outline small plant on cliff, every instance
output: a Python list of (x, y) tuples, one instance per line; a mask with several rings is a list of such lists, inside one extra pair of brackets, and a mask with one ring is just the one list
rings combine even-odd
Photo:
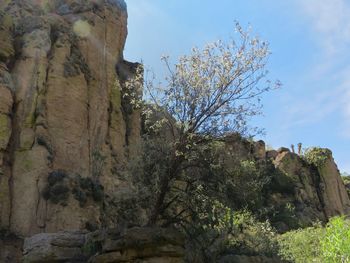
[[(180, 58), (178, 63), (172, 66), (168, 57), (163, 58), (168, 74), (164, 85), (155, 85), (153, 79), (145, 81), (146, 91), (145, 97), (151, 106), (145, 111), (145, 115), (152, 118), (146, 120), (146, 131), (147, 135), (166, 131), (166, 139), (160, 147), (167, 143), (167, 151), (161, 164), (159, 160), (154, 158), (147, 178), (157, 177), (154, 192), (154, 198), (149, 221), (150, 225), (156, 224), (165, 213), (169, 206), (178, 200), (177, 196), (172, 196), (173, 190), (177, 183), (183, 180), (183, 176), (193, 167), (203, 164), (196, 153), (199, 148), (204, 148), (217, 138), (226, 134), (238, 133), (242, 135), (255, 134), (260, 131), (248, 126), (247, 122), (254, 116), (260, 114), (261, 107), (260, 100), (261, 95), (269, 91), (276, 86), (267, 81), (262, 83), (268, 73), (265, 68), (270, 51), (267, 43), (251, 36), (250, 31), (244, 31), (237, 22), (236, 29), (239, 39), (226, 43), (220, 41), (207, 45), (204, 49), (194, 48), (191, 54)], [(185, 185), (190, 181), (186, 180)], [(160, 165), (162, 169), (157, 169)]]
[(325, 163), (327, 159), (331, 158), (332, 154), (332, 152), (328, 149), (317, 147), (313, 147), (306, 150), (304, 156), (307, 162), (319, 168), (321, 168)]
[(68, 178), (67, 174), (63, 171), (59, 170), (56, 170), (51, 172), (48, 176), (48, 183), (46, 187), (44, 189), (42, 194), (45, 200), (48, 200), (55, 204), (59, 204), (63, 206), (67, 205), (67, 201), (69, 197), (69, 192), (70, 190), (68, 186)]
[(341, 172), (341, 177), (346, 188), (347, 192), (350, 198), (350, 175), (348, 173), (344, 172), (342, 174)]

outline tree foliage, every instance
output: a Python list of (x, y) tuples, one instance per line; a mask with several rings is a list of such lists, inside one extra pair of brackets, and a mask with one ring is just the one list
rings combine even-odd
[[(204, 49), (194, 48), (190, 54), (180, 58), (177, 64), (171, 65), (169, 57), (163, 58), (168, 74), (164, 82), (156, 85), (153, 78), (145, 80), (146, 91), (145, 96), (147, 105), (144, 109), (145, 123), (145, 130), (147, 135), (159, 136), (166, 135), (165, 141), (159, 145), (162, 149), (167, 144), (166, 160), (161, 164), (154, 158), (149, 177), (157, 177), (157, 190), (153, 190), (157, 196), (153, 210), (150, 216), (149, 224), (155, 224), (169, 206), (166, 201), (171, 192), (175, 181), (184, 181), (188, 186), (191, 180), (182, 178), (190, 169), (192, 174), (197, 174), (193, 171), (193, 167), (202, 168), (209, 165), (198, 158), (198, 153), (215, 139), (226, 134), (238, 133), (242, 135), (256, 133), (258, 129), (250, 128), (247, 123), (251, 117), (260, 114), (261, 106), (260, 99), (262, 94), (271, 90), (270, 82), (261, 83), (266, 76), (267, 72), (265, 68), (270, 52), (267, 43), (256, 37), (252, 37), (249, 31), (244, 31), (237, 22), (236, 27), (238, 38), (227, 43), (220, 41), (207, 45)], [(133, 86), (134, 82), (128, 85)], [(163, 169), (158, 169), (160, 165)]]
[(267, 76), (266, 65), (270, 53), (268, 43), (250, 35), (251, 31), (244, 31), (237, 22), (236, 29), (239, 39), (228, 42), (219, 41), (206, 45), (203, 49), (193, 48), (191, 54), (182, 56), (177, 64), (172, 66), (169, 57), (162, 57), (168, 73), (164, 84), (155, 85), (152, 78), (146, 82), (146, 97), (166, 115), (164, 121), (171, 127), (175, 126), (183, 134), (221, 135), (227, 132), (237, 131), (241, 133), (247, 133), (247, 121), (251, 117), (261, 113), (260, 96), (272, 88), (268, 80), (262, 86), (260, 82)]

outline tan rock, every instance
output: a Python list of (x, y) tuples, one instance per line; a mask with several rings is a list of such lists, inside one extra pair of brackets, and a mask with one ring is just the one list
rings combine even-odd
[(3, 114), (0, 113), (0, 151), (2, 151), (6, 149), (11, 135), (12, 128), (11, 124), (11, 120), (7, 115)]
[(278, 156), (278, 152), (275, 150), (270, 150), (266, 152), (266, 157), (269, 159), (274, 159)]
[(337, 215), (349, 214), (350, 201), (336, 165), (332, 156), (328, 156), (322, 165), (316, 169), (311, 165), (309, 164), (298, 155), (287, 151), (282, 151), (276, 158), (274, 161), (276, 168), (282, 171), (284, 176), (290, 178), (294, 188), (295, 199), (300, 205), (299, 218), (307, 224), (307, 221), (320, 220), (326, 221), (325, 220)]
[[(25, 236), (46, 231), (54, 232), (67, 229), (84, 229), (87, 223), (102, 224), (101, 202), (90, 199), (85, 204), (84, 193), (77, 192), (74, 177), (89, 178), (103, 187), (106, 195), (113, 196), (121, 188), (126, 189), (129, 184), (120, 180), (115, 173), (123, 168), (127, 159), (129, 145), (137, 146), (140, 130), (139, 113), (130, 113), (135, 117), (129, 118), (123, 113), (121, 91), (115, 88), (115, 83), (122, 82), (116, 72), (116, 65), (122, 61), (127, 32), (127, 15), (124, 1), (93, 1), (65, 0), (51, 1), (42, 5), (36, 1), (15, 2), (11, 4), (1, 2), (1, 10), (6, 9), (6, 15), (0, 11), (0, 95), (0, 167), (2, 175), (0, 177), (0, 200), (1, 216), (0, 227), (10, 225), (13, 232)], [(69, 176), (69, 184), (62, 190), (67, 191), (68, 199), (61, 203), (55, 203), (44, 198), (50, 172), (63, 169)], [(16, 101), (13, 108), (12, 92)], [(14, 42), (22, 44), (14, 48)], [(127, 73), (131, 76), (135, 73), (131, 71)], [(16, 42), (12, 37), (15, 31)]]
[(58, 233), (43, 233), (35, 235), (29, 238), (26, 238), (24, 242), (23, 261), (27, 263), (42, 262), (86, 262), (86, 258), (84, 256), (81, 248), (82, 248), (85, 242), (85, 234), (81, 232), (60, 232)]
[(12, 111), (12, 107), (13, 103), (12, 95), (9, 89), (5, 87), (0, 84), (0, 113), (4, 114), (8, 114)]
[(332, 156), (329, 156), (325, 162), (322, 167), (318, 168), (319, 173), (321, 178), (321, 191), (323, 198), (324, 202), (324, 206), (325, 212), (328, 218), (339, 215), (349, 214), (350, 210), (350, 201), (346, 189), (342, 180), (338, 169), (336, 165)]
[(94, 256), (88, 261), (92, 263), (113, 262), (134, 262), (155, 263), (159, 262), (176, 263), (184, 262), (184, 251), (183, 247), (184, 243), (184, 236), (175, 230), (174, 229), (150, 228), (152, 227), (144, 228), (137, 227), (125, 230), (125, 232), (115, 235), (113, 232), (107, 233), (102, 243), (102, 251), (100, 255)]
[(297, 155), (289, 151), (281, 151), (274, 161), (276, 168), (282, 172), (279, 176), (281, 177), (285, 177), (285, 179), (281, 178), (281, 181), (286, 183), (286, 187), (290, 186), (293, 190), (294, 199), (293, 201), (300, 205), (296, 208), (296, 212), (301, 225), (308, 225), (317, 219), (323, 221), (327, 219), (324, 213), (323, 204), (318, 195), (319, 188), (318, 181), (319, 175), (312, 170), (309, 164), (308, 164)]
[(265, 159), (266, 157), (266, 151), (265, 142), (261, 140), (256, 142), (253, 145), (253, 155), (256, 157), (254, 158), (261, 159)]

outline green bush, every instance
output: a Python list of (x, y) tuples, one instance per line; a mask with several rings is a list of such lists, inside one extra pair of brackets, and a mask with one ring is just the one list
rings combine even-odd
[(327, 225), (323, 228), (320, 224), (307, 228), (289, 232), (282, 235), (278, 238), (279, 248), (279, 254), (283, 259), (298, 263), (318, 262), (327, 263), (337, 263), (339, 262), (346, 263), (350, 262), (350, 221), (342, 217), (336, 217), (331, 219)]
[(327, 159), (328, 159), (332, 156), (332, 152), (329, 149), (317, 147), (313, 147), (308, 149), (307, 149), (304, 156), (305, 159), (308, 163), (320, 168), (323, 166)]
[(196, 217), (192, 217), (190, 222), (185, 230), (188, 235), (187, 257), (185, 262), (197, 262), (194, 259), (202, 259), (198, 262), (217, 262), (222, 257), (226, 255), (260, 255), (271, 256), (277, 254), (277, 246), (276, 233), (268, 221), (260, 222), (254, 217), (252, 213), (246, 210), (238, 211), (234, 211), (216, 200), (211, 199), (204, 196), (197, 195), (198, 201), (197, 206), (192, 206), (199, 210), (195, 212)]
[(283, 259), (298, 263), (321, 262), (320, 253), (321, 255), (320, 247), (320, 243), (321, 239), (324, 235), (324, 229), (318, 225), (303, 229), (288, 232), (278, 237), (279, 249), (279, 254)]
[(346, 189), (349, 196), (350, 198), (350, 175), (349, 175), (346, 173), (342, 173), (341, 176)]
[(53, 203), (55, 204), (59, 204), (66, 207), (70, 192), (68, 179), (68, 176), (64, 171), (56, 170), (51, 172), (48, 176), (48, 182), (42, 193), (42, 195), (45, 200), (49, 200)]
[(336, 217), (331, 219), (327, 226), (325, 230), (325, 235), (321, 242), (322, 257), (324, 260), (324, 262), (336, 263), (337, 262), (350, 262), (350, 221), (343, 218), (345, 217)]

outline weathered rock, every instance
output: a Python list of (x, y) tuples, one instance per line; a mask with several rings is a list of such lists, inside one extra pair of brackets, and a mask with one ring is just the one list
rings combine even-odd
[(283, 192), (279, 201), (284, 203), (288, 202), (295, 205), (295, 212), (300, 225), (303, 226), (309, 225), (316, 220), (326, 221), (326, 217), (324, 213), (324, 208), (323, 201), (320, 197), (319, 186), (319, 174), (308, 164), (296, 154), (292, 153), (289, 151), (282, 151), (276, 158), (274, 161), (276, 168), (282, 171), (280, 177), (285, 177), (284, 181), (287, 188), (289, 183), (293, 190), (292, 198), (287, 199)]
[(270, 150), (266, 152), (266, 158), (269, 159), (274, 159), (278, 156), (278, 152), (275, 150)]
[(289, 184), (293, 189), (293, 195), (288, 195), (282, 191), (279, 197), (274, 199), (274, 196), (271, 196), (270, 201), (275, 204), (289, 203), (295, 205), (296, 214), (300, 225), (303, 226), (309, 225), (316, 220), (325, 221), (331, 217), (349, 213), (350, 201), (338, 170), (332, 156), (329, 156), (322, 165), (318, 168), (308, 163), (298, 155), (287, 151), (281, 151), (274, 161), (276, 168), (282, 172), (280, 175), (280, 185), (286, 184), (287, 188)]
[(7, 231), (0, 230), (0, 262), (3, 263), (8, 263), (21, 262), (22, 258), (22, 254), (23, 240), (20, 238), (11, 233), (5, 232)]
[(51, 262), (49, 263), (62, 262), (86, 262), (87, 258), (83, 255), (82, 248), (85, 243), (85, 233), (79, 232), (60, 232), (58, 233), (41, 233), (25, 239), (24, 243), (23, 252), (23, 262), (28, 263)]
[[(0, 206), (0, 227), (10, 228), (14, 232), (22, 236), (28, 236), (42, 232), (83, 229), (89, 224), (114, 223), (118, 218), (102, 211), (102, 201), (89, 197), (77, 185), (75, 177), (90, 178), (94, 185), (101, 186), (98, 191), (103, 191), (105, 196), (113, 196), (120, 188), (127, 189), (128, 183), (118, 178), (118, 173), (124, 167), (129, 155), (136, 153), (130, 148), (137, 148), (140, 135), (140, 113), (131, 107), (126, 112), (122, 94), (125, 82), (135, 77), (137, 64), (124, 62), (123, 53), (127, 32), (127, 14), (124, 0), (99, 0), (89, 1), (73, 0), (51, 1), (31, 1), (1, 1), (0, 10)], [(45, 198), (49, 174), (55, 171), (64, 171), (67, 175), (68, 184), (55, 186), (53, 190), (58, 197), (65, 197), (60, 201)], [(140, 84), (134, 89), (140, 91)], [(117, 72), (117, 68), (124, 69)]]
[(265, 142), (261, 140), (258, 141), (253, 144), (253, 155), (256, 157), (254, 158), (261, 159), (265, 159), (266, 157), (266, 153)]
[(177, 231), (176, 230), (151, 227), (146, 228), (135, 227), (122, 232), (108, 232), (102, 242), (102, 249), (101, 253), (91, 258), (89, 262), (94, 263), (111, 262), (109, 263), (126, 262), (143, 262), (154, 263), (158, 262), (173, 263), (178, 263), (183, 262), (184, 252), (184, 236)]
[(325, 213), (328, 218), (338, 215), (343, 214), (349, 214), (350, 210), (350, 200), (343, 182), (340, 175), (339, 171), (336, 165), (332, 156), (329, 156), (321, 167), (317, 168), (320, 175), (320, 190), (321, 190)]
[(25, 239), (23, 251), (23, 262), (27, 263), (52, 262), (94, 262), (98, 263), (107, 262), (155, 262), (176, 263), (183, 262), (184, 250), (184, 238), (180, 233), (173, 229), (151, 228), (144, 228), (137, 227), (120, 231), (109, 229), (102, 230), (92, 233), (78, 232), (41, 233)]
[(290, 152), (290, 149), (285, 147), (280, 147), (277, 151), (278, 153), (289, 152)]

